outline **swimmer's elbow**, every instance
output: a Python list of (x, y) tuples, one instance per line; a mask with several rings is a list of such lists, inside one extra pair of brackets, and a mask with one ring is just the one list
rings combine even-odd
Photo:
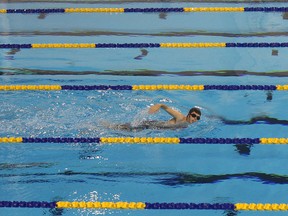
[(160, 107), (165, 110), (167, 110), (169, 107), (168, 106), (164, 104), (160, 104)]

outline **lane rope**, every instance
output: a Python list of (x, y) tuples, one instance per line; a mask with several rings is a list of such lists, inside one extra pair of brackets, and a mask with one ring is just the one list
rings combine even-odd
[(175, 90), (182, 91), (194, 91), (217, 90), (231, 91), (248, 90), (273, 91), (275, 90), (280, 91), (284, 91), (288, 90), (288, 85), (166, 85), (158, 84), (156, 85), (0, 85), (0, 91), (51, 91), (70, 90), (85, 91), (108, 90), (116, 90), (145, 91), (156, 91), (160, 90), (169, 91)]
[(250, 42), (240, 43), (242, 42), (237, 43), (215, 42), (194, 42), (196, 43), (190, 42), (192, 43), (42, 43), (20, 44), (0, 44), (0, 49), (51, 49), (49, 48), (57, 49), (62, 48), (60, 49), (67, 48), (71, 49), (88, 48), (114, 48), (112, 49), (119, 48), (281, 48), (288, 47), (288, 42)]
[(0, 208), (50, 208), (67, 209), (71, 209), (75, 208), (82, 209), (92, 208), (99, 209), (110, 209), (133, 210), (155, 209), (159, 210), (163, 209), (167, 210), (171, 209), (184, 210), (223, 210), (246, 211), (288, 211), (288, 204), (284, 203), (276, 204), (278, 203), (235, 203), (237, 204), (229, 203), (184, 203), (186, 202), (176, 203), (172, 202), (168, 203), (164, 202), (165, 203), (155, 202), (157, 203), (143, 202), (97, 202), (87, 201), (89, 202), (81, 201), (76, 201), (72, 202), (66, 201), (51, 202), (39, 201), (0, 201)]
[(78, 138), (70, 137), (43, 137), (45, 138), (39, 137), (0, 137), (0, 143), (89, 143), (112, 144), (234, 144), (288, 144), (288, 138), (283, 137), (283, 138), (270, 137), (268, 138), (263, 137), (261, 138), (189, 138), (167, 137), (76, 137)]
[(36, 14), (43, 13), (48, 14), (53, 13), (51, 14), (60, 13), (173, 13), (202, 12), (288, 12), (288, 7), (184, 7), (178, 8), (62, 8), (40, 9), (0, 9), (0, 13), (5, 14)]

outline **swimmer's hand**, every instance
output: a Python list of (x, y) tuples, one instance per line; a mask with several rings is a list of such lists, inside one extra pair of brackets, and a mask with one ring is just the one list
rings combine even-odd
[(159, 111), (161, 107), (165, 106), (166, 108), (166, 105), (162, 104), (155, 104), (157, 105), (153, 105), (153, 106), (149, 108), (148, 112), (149, 114), (153, 114)]

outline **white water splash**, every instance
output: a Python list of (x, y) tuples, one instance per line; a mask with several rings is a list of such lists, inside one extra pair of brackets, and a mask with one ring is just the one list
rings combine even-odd
[(143, 110), (142, 110), (135, 115), (131, 123), (131, 126), (134, 127), (139, 126), (143, 121), (147, 120), (149, 116), (148, 112), (148, 108), (147, 108)]

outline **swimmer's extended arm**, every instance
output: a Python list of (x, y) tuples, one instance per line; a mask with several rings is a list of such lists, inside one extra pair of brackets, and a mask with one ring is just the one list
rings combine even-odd
[(164, 104), (157, 104), (151, 107), (150, 108), (148, 112), (150, 114), (152, 114), (158, 112), (160, 109), (161, 108), (166, 111), (166, 112), (172, 116), (177, 119), (183, 118), (184, 116), (183, 114), (175, 110), (174, 110), (166, 105)]

